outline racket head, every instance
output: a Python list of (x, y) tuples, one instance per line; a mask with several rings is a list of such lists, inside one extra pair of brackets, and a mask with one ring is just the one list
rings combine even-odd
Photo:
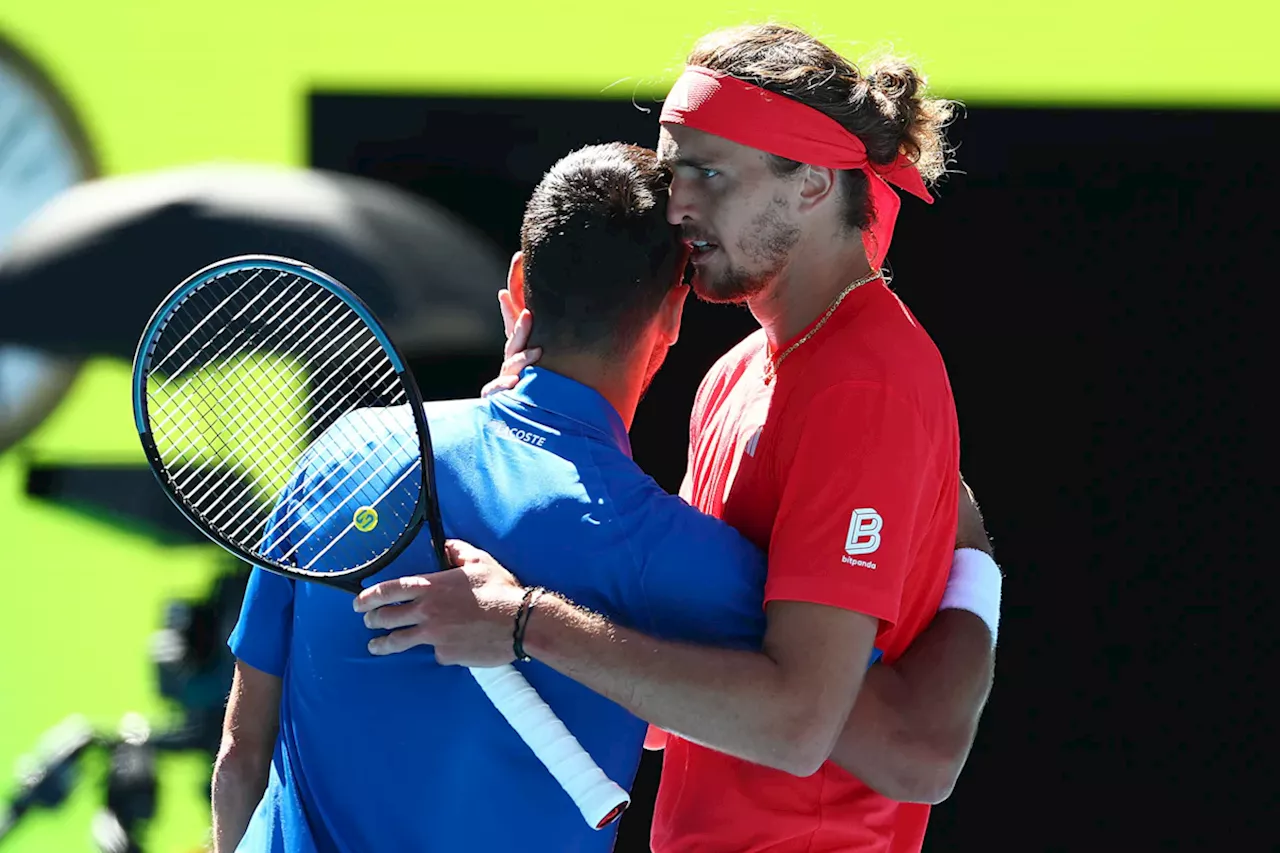
[[(338, 280), (300, 261), (271, 255), (248, 255), (225, 259), (201, 269), (179, 284), (155, 310), (140, 339), (133, 365), (133, 404), (136, 426), (149, 465), (168, 497), (197, 528), (222, 547), (253, 565), (284, 575), (358, 592), (361, 580), (381, 570), (405, 550), (426, 520), (437, 558), (444, 566), (443, 531), (436, 494), (432, 448), (421, 395), (405, 359), (366, 304)], [(339, 462), (335, 454), (356, 449), (342, 460), (347, 475), (327, 483), (321, 472)], [(367, 437), (381, 433), (382, 444)]]

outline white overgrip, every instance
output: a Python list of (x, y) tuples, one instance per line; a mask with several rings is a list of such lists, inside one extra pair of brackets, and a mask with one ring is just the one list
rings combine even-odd
[(519, 671), (510, 665), (488, 668), (470, 668), (471, 673), (489, 698), (575, 803), (590, 827), (600, 829), (616, 820), (630, 803), (629, 794), (610, 779)]

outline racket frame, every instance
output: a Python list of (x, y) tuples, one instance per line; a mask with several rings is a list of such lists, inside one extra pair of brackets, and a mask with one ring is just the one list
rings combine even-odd
[[(132, 375), (132, 388), (135, 423), (148, 465), (171, 501), (195, 527), (216, 543), (252, 565), (280, 575), (317, 582), (358, 594), (363, 588), (361, 581), (388, 566), (417, 536), (425, 520), (440, 567), (446, 567), (443, 525), (435, 488), (434, 456), (421, 393), (404, 357), (366, 305), (353, 291), (328, 275), (300, 261), (274, 255), (245, 255), (228, 258), (200, 269), (174, 288), (150, 317), (136, 349)], [(421, 496), (401, 536), (384, 552), (366, 564), (341, 572), (324, 572), (283, 565), (263, 555), (256, 554), (214, 531), (185, 504), (169, 479), (161, 473), (167, 470), (151, 434), (146, 389), (147, 371), (160, 338), (178, 307), (211, 280), (248, 269), (272, 270), (301, 277), (329, 291), (354, 311), (382, 346), (404, 389), (418, 434), (422, 477)]]

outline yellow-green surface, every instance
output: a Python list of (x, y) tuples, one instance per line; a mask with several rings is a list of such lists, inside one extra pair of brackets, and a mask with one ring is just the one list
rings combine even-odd
[[(1280, 64), (1271, 59), (1280, 13), (1276, 0), (1227, 0), (1214, 4), (1144, 0), (1077, 0), (1071, 3), (919, 0), (909, 4), (870, 6), (835, 0), (770, 4), (702, 0), (650, 0), (646, 3), (486, 2), (227, 0), (211, 5), (145, 0), (6, 0), (0, 3), (0, 31), (42, 63), (81, 116), (106, 173), (122, 173), (214, 159), (302, 164), (305, 158), (307, 93), (312, 90), (459, 93), (538, 93), (653, 98), (672, 80), (691, 41), (710, 28), (772, 16), (806, 26), (852, 56), (888, 44), (921, 60), (940, 92), (972, 102), (1218, 106), (1280, 106)], [(22, 497), (19, 458), (0, 456), (0, 559), (7, 581), (0, 630), (0, 775), (49, 726), (76, 710), (107, 726), (132, 709), (156, 718), (165, 711), (155, 692), (147, 645), (168, 597), (203, 591), (213, 571), (213, 546), (168, 550), (118, 528)], [(50, 422), (27, 442), (27, 449), (59, 462), (142, 461), (130, 417), (127, 365), (94, 364)], [(161, 807), (149, 853), (189, 850), (201, 845), (208, 826), (198, 767), (190, 760), (165, 763)], [(69, 807), (55, 817), (35, 816), (10, 840), (9, 851), (86, 851), (97, 788), (87, 784)]]
[[(174, 379), (159, 375), (152, 376), (148, 384), (148, 404), (157, 453), (173, 471), (201, 469), (224, 471), (214, 483), (220, 483), (234, 474), (256, 493), (259, 504), (266, 505), (283, 490), (307, 439), (308, 375), (302, 361), (278, 356), (262, 355), (232, 359)], [(245, 453), (247, 438), (253, 436), (254, 454)], [(234, 394), (210, 393), (218, 389), (236, 389)], [(256, 401), (272, 400), (270, 411)]]
[[(5, 569), (5, 594), (0, 629), (0, 770), (7, 775), (19, 755), (31, 748), (44, 731), (71, 713), (83, 713), (97, 725), (113, 728), (127, 711), (138, 711), (160, 726), (173, 717), (155, 689), (155, 669), (149, 658), (149, 639), (161, 622), (166, 599), (202, 595), (208, 588), (218, 551), (211, 547), (166, 547), (67, 509), (22, 498), (23, 470), (19, 453), (0, 455), (0, 563)], [(28, 443), (46, 457), (65, 461), (142, 461), (130, 411), (128, 365), (117, 362), (93, 365), (81, 378), (64, 404)], [(178, 851), (201, 846), (209, 819), (200, 789), (203, 770), (193, 757), (164, 760), (160, 809), (150, 850)], [(24, 820), (4, 849), (12, 851), (90, 851), (89, 820), (101, 801), (100, 763), (91, 763), (79, 793), (67, 807), (55, 814), (35, 814)], [(6, 796), (11, 786), (6, 778), (0, 789)]]

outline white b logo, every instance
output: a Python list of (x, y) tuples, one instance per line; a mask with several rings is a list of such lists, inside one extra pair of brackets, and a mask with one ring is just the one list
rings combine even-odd
[(870, 508), (863, 508), (853, 510), (845, 548), (848, 555), (873, 553), (879, 548), (881, 541), (880, 532), (883, 526), (883, 520), (879, 513)]

